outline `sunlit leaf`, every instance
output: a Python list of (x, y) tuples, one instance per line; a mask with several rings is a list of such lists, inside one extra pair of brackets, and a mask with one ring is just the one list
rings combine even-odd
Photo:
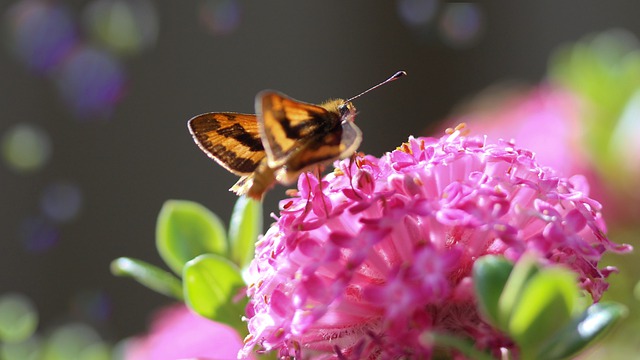
[(248, 299), (243, 294), (244, 282), (237, 266), (227, 259), (213, 254), (199, 256), (185, 264), (183, 277), (184, 285), (184, 295), (186, 304), (197, 313), (210, 319), (230, 325), (242, 334), (247, 334), (246, 326), (241, 320)]
[(183, 299), (182, 284), (180, 280), (170, 273), (143, 261), (131, 258), (121, 257), (111, 262), (111, 271), (114, 275), (131, 277), (143, 285), (150, 289), (165, 295), (181, 300)]
[(513, 311), (509, 324), (509, 333), (516, 341), (520, 347), (524, 359), (533, 352), (537, 352), (541, 343), (545, 342), (548, 336), (552, 335), (569, 323), (575, 313), (580, 294), (575, 275), (568, 270), (557, 267), (543, 269), (528, 281)]
[(240, 268), (246, 267), (254, 256), (255, 243), (259, 235), (262, 231), (262, 204), (258, 201), (253, 200), (243, 196), (238, 199), (234, 207), (230, 223), (229, 234), (231, 260), (235, 262)]
[(502, 293), (498, 302), (498, 324), (500, 329), (504, 330), (508, 329), (510, 320), (515, 307), (519, 300), (525, 287), (530, 279), (540, 271), (533, 257), (525, 255), (516, 263), (505, 285)]
[(552, 336), (550, 336), (548, 341), (540, 347), (540, 350), (536, 358), (541, 359), (565, 359), (573, 356), (607, 332), (619, 320), (626, 315), (627, 310), (623, 305), (616, 303), (598, 303), (591, 306), (578, 317), (574, 319), (565, 327)]
[(484, 256), (475, 262), (473, 268), (473, 282), (480, 309), (487, 319), (492, 322), (496, 327), (499, 324), (498, 319), (498, 302), (510, 274), (513, 269), (513, 265), (503, 257), (499, 256)]
[(185, 263), (201, 254), (212, 253), (223, 255), (227, 255), (227, 241), (224, 227), (219, 218), (205, 207), (195, 202), (179, 200), (168, 200), (163, 206), (158, 217), (156, 231), (156, 245), (161, 256), (170, 268), (178, 275), (182, 274), (182, 269)]

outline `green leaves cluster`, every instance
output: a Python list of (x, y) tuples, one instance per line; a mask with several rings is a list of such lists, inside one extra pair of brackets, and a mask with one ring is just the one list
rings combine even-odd
[(204, 317), (233, 326), (240, 334), (246, 334), (246, 327), (241, 319), (247, 300), (245, 296), (240, 296), (245, 287), (245, 283), (242, 277), (242, 269), (246, 268), (253, 257), (255, 241), (262, 230), (262, 208), (259, 202), (241, 196), (234, 208), (228, 232), (219, 218), (205, 207), (195, 202), (176, 200), (167, 201), (163, 206), (158, 217), (156, 229), (156, 246), (161, 257), (174, 274), (140, 260), (128, 258), (118, 258), (111, 263), (112, 272), (117, 275), (131, 277), (154, 291), (182, 300), (193, 310)]
[(474, 286), (480, 309), (486, 320), (512, 338), (519, 346), (521, 359), (567, 359), (584, 349), (605, 332), (618, 320), (626, 314), (626, 307), (616, 303), (599, 303), (586, 307), (574, 274), (569, 270), (556, 266), (540, 268), (533, 259), (525, 256), (514, 266), (502, 257), (486, 256), (476, 262), (473, 269)]

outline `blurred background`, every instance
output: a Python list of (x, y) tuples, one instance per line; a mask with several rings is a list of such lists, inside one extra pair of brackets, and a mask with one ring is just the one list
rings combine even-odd
[[(2, 31), (0, 54), (0, 262), (0, 293), (19, 292), (30, 298), (40, 314), (40, 329), (45, 330), (70, 321), (82, 321), (96, 330), (100, 337), (111, 343), (144, 331), (154, 311), (172, 301), (129, 280), (115, 277), (109, 271), (109, 262), (118, 256), (131, 256), (162, 265), (153, 243), (156, 216), (165, 199), (186, 199), (201, 202), (227, 222), (236, 197), (227, 190), (237, 179), (210, 160), (193, 144), (185, 122), (194, 115), (212, 111), (252, 112), (256, 92), (274, 88), (304, 102), (319, 103), (329, 98), (353, 96), (402, 69), (410, 75), (354, 101), (359, 113), (356, 122), (365, 135), (360, 150), (378, 156), (402, 143), (408, 136), (434, 134), (458, 106), (494, 84), (514, 83), (536, 85), (549, 76), (549, 60), (558, 48), (610, 29), (627, 29), (626, 37), (640, 33), (640, 3), (629, 1), (600, 1), (592, 0), (465, 3), (429, 0), (287, 2), (283, 1), (196, 0), (185, 2), (156, 2), (145, 0), (107, 0), (71, 1), (20, 0), (0, 4)], [(276, 210), (285, 189), (279, 186), (268, 194), (264, 203), (265, 214)], [(638, 280), (627, 274), (628, 285)], [(606, 260), (613, 264), (621, 260), (615, 257)]]

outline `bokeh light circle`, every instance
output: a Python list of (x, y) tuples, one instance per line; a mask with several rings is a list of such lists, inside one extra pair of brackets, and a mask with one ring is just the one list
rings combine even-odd
[(158, 36), (159, 22), (155, 6), (151, 1), (145, 0), (96, 0), (88, 5), (83, 15), (83, 22), (88, 33), (98, 42), (118, 54), (125, 55), (134, 55), (155, 45)]
[(0, 343), (18, 343), (26, 340), (35, 332), (38, 324), (38, 314), (32, 301), (24, 295), (19, 293), (5, 293), (0, 296)]
[(213, 35), (222, 35), (229, 34), (236, 30), (240, 24), (241, 12), (240, 6), (236, 0), (205, 0), (200, 3), (200, 10), (199, 15), (200, 23)]
[(78, 36), (76, 27), (68, 8), (55, 2), (32, 0), (24, 0), (14, 4), (5, 15), (8, 26), (8, 42), (11, 52), (31, 70), (37, 73), (44, 74), (48, 73), (60, 64), (78, 43)]
[(74, 184), (66, 182), (56, 182), (49, 185), (44, 189), (40, 202), (40, 206), (42, 211), (46, 217), (56, 222), (67, 222), (72, 220), (77, 217), (82, 205), (82, 194), (78, 186)]
[(110, 359), (108, 348), (96, 330), (86, 324), (80, 323), (70, 323), (56, 328), (50, 334), (47, 343), (43, 350), (43, 359), (95, 359), (97, 360)]
[(34, 217), (30, 217), (22, 221), (20, 229), (20, 235), (24, 249), (28, 252), (41, 253), (51, 249), (59, 242), (60, 236), (59, 231), (52, 222), (41, 216), (36, 216)]
[(481, 11), (478, 5), (471, 3), (451, 3), (445, 5), (439, 23), (439, 32), (443, 41), (450, 46), (456, 48), (462, 48), (469, 47), (477, 42), (482, 32), (484, 19)]
[(417, 27), (426, 25), (433, 19), (438, 7), (438, 0), (397, 0), (397, 11), (402, 21), (407, 25)]
[(93, 47), (83, 46), (75, 51), (63, 65), (55, 78), (57, 86), (63, 100), (71, 109), (77, 117), (82, 119), (99, 118), (109, 118), (115, 106), (124, 94), (125, 86), (125, 74), (122, 64), (112, 55), (102, 50)]
[(80, 318), (95, 323), (103, 323), (109, 320), (112, 314), (112, 302), (110, 297), (104, 291), (92, 289), (90, 290), (85, 290), (81, 291), (74, 296), (71, 303), (71, 307), (74, 314)]
[(42, 168), (51, 157), (52, 149), (52, 144), (49, 135), (42, 129), (34, 125), (23, 123), (19, 123), (6, 130), (1, 140), (2, 157), (6, 164), (13, 170), (20, 173), (31, 172)]

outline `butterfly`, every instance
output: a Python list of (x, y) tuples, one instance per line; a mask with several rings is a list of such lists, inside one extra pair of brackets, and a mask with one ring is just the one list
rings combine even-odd
[(293, 184), (301, 173), (318, 167), (335, 160), (349, 157), (357, 150), (362, 140), (362, 133), (354, 123), (356, 110), (350, 101), (384, 84), (407, 74), (403, 71), (399, 71), (383, 82), (347, 100), (335, 99), (316, 105), (295, 100), (279, 92), (268, 90), (258, 93), (255, 100), (256, 115), (230, 112), (215, 112), (198, 115), (188, 120), (188, 128), (195, 142), (201, 150), (220, 165), (241, 178), (229, 189), (240, 196), (244, 195), (260, 201), (266, 192), (277, 182), (286, 185)]

